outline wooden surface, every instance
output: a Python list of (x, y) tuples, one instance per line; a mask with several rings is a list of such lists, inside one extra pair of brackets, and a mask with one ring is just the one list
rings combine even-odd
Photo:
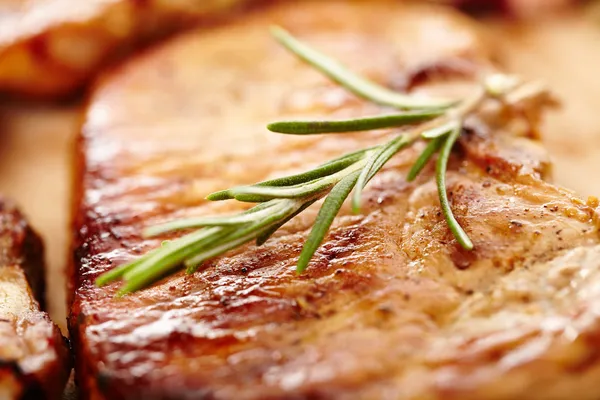
[(32, 225), (44, 239), (46, 251), (49, 309), (51, 316), (64, 332), (66, 332), (65, 279), (63, 270), (67, 259), (70, 179), (70, 156), (73, 138), (77, 129), (77, 107), (69, 106), (49, 108), (11, 105), (2, 107), (0, 115), (0, 192), (15, 199), (28, 218)]
[[(600, 79), (595, 78), (600, 65), (600, 21), (577, 14), (565, 15), (542, 22), (522, 24), (493, 20), (489, 24), (504, 51), (503, 58), (509, 69), (527, 78), (540, 78), (545, 80), (563, 102), (563, 109), (554, 112), (545, 121), (544, 140), (555, 162), (555, 177), (557, 182), (584, 195), (600, 195), (600, 179), (595, 175), (600, 163)], [(50, 310), (52, 316), (64, 331), (66, 314), (64, 269), (68, 253), (68, 225), (70, 178), (70, 162), (72, 142), (77, 130), (77, 105), (54, 107), (6, 104), (0, 106), (0, 192), (15, 198), (45, 241), (47, 252)]]

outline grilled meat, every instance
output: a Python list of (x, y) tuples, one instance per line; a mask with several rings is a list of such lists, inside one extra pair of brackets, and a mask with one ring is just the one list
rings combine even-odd
[(41, 311), (37, 300), (43, 301), (43, 248), (41, 242), (15, 207), (4, 199), (0, 199), (0, 388), (0, 398), (10, 400), (15, 399), (58, 399), (65, 384), (70, 368), (70, 359), (65, 342), (57, 327), (52, 323), (45, 312)]
[(373, 79), (392, 88), (459, 96), (470, 90), (478, 74), (491, 69), (489, 43), (471, 22), (445, 10), (390, 1), (348, 2), (334, 0), (277, 5), (206, 34), (189, 33), (122, 66), (98, 86), (90, 101), (78, 145), (70, 330), (75, 345), (78, 382), (89, 399), (573, 399), (597, 399), (600, 395), (600, 249), (595, 198), (585, 202), (572, 193), (547, 182), (550, 166), (546, 153), (535, 138), (542, 103), (533, 101), (507, 108), (492, 104), (471, 119), (450, 162), (447, 187), (455, 215), (476, 245), (471, 253), (457, 245), (441, 213), (430, 165), (415, 183), (405, 181), (408, 169), (424, 146), (420, 144), (397, 155), (367, 188), (361, 216), (344, 207), (304, 275), (295, 275), (295, 263), (317, 210), (311, 208), (290, 222), (261, 248), (250, 244), (206, 264), (197, 274), (168, 277), (151, 288), (122, 298), (114, 298), (118, 283), (100, 289), (93, 284), (96, 276), (159, 245), (161, 240), (146, 240), (139, 233), (146, 226), (185, 216), (237, 212), (245, 205), (235, 202), (208, 203), (203, 198), (212, 191), (301, 171), (344, 153), (385, 141), (390, 131), (304, 137), (269, 134), (264, 124), (287, 118), (340, 118), (381, 112), (379, 108), (354, 97), (290, 55), (270, 38), (267, 27), (274, 22)]
[(41, 0), (35, 1), (5, 0), (0, 3), (0, 93), (5, 92), (22, 96), (48, 98), (61, 97), (71, 94), (89, 80), (108, 62), (126, 54), (144, 42), (162, 37), (171, 32), (179, 30), (198, 22), (211, 22), (237, 7), (252, 3), (252, 0), (153, 0), (145, 1), (123, 0)]

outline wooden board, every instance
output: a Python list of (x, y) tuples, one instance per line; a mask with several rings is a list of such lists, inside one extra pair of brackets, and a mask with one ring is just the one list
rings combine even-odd
[[(600, 195), (600, 179), (595, 178), (595, 172), (600, 166), (600, 80), (594, 78), (600, 62), (600, 22), (584, 17), (580, 12), (535, 23), (519, 23), (503, 21), (490, 21), (490, 25), (504, 50), (504, 61), (511, 70), (525, 77), (545, 79), (564, 103), (564, 108), (549, 116), (545, 124), (544, 139), (555, 161), (555, 176), (557, 182), (584, 195)], [(70, 178), (70, 162), (72, 143), (77, 131), (77, 117), (78, 105), (50, 107), (6, 104), (0, 107), (0, 191), (16, 199), (46, 241), (51, 315), (64, 331), (66, 314), (64, 269), (68, 253), (68, 225)]]

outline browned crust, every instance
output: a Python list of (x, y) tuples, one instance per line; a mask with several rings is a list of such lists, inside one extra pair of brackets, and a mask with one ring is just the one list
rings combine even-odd
[[(0, 197), (0, 266), (3, 270), (0, 282), (8, 276), (12, 283), (20, 285), (19, 293), (26, 297), (29, 304), (13, 313), (0, 316), (0, 354), (19, 354), (14, 357), (0, 357), (0, 391), (4, 389), (9, 391), (3, 393), (12, 399), (11, 394), (15, 395), (14, 399), (58, 399), (61, 395), (70, 371), (71, 361), (67, 342), (58, 328), (40, 308), (39, 303), (43, 304), (45, 292), (44, 263), (44, 254), (42, 241), (12, 202)], [(11, 302), (10, 291), (2, 301)]]
[(26, 274), (31, 290), (41, 309), (45, 309), (46, 299), (45, 285), (44, 254), (43, 244), (40, 238), (27, 222), (21, 212), (9, 201), (0, 197), (0, 242), (8, 244), (0, 254), (0, 265), (20, 265)]
[[(4, 24), (12, 24), (13, 31), (0, 37), (0, 94), (31, 99), (65, 99), (77, 94), (103, 69), (137, 50), (180, 31), (196, 26), (212, 26), (248, 9), (273, 0), (234, 0), (224, 7), (218, 4), (220, 0), (214, 0), (215, 6), (206, 8), (195, 0), (173, 3), (157, 1), (121, 0), (113, 3), (97, 1), (92, 12), (87, 11), (88, 4), (82, 6), (82, 14), (88, 14), (81, 19), (76, 12), (64, 13), (72, 16), (73, 21), (67, 17), (63, 20), (60, 16), (63, 5), (59, 3), (53, 6), (51, 1), (36, 6), (48, 14), (48, 21), (40, 21), (42, 28), (33, 31), (30, 26), (38, 9), (32, 8), (24, 13), (7, 14)], [(56, 50), (64, 39), (85, 42), (79, 54), (72, 54), (68, 57), (83, 57), (76, 61), (62, 58)], [(75, 1), (73, 8), (79, 7)]]
[[(39, 356), (51, 357), (39, 366), (41, 367), (34, 371), (23, 371), (19, 360), (5, 360), (0, 357), (0, 389), (4, 389), (8, 386), (13, 387), (9, 391), (7, 400), (35, 400), (40, 399), (57, 400), (61, 398), (71, 369), (71, 356), (68, 349), (67, 341), (62, 335), (57, 326), (53, 324), (46, 314), (40, 313), (36, 316), (29, 316), (19, 322), (30, 327), (27, 329), (39, 329), (45, 332), (44, 336), (40, 336), (38, 340), (47, 342), (47, 354)], [(16, 397), (10, 397), (11, 393)], [(0, 324), (4, 322), (0, 320)]]

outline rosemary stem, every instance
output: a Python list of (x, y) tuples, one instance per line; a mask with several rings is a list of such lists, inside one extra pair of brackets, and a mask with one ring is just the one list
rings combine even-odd
[(282, 208), (282, 201), (275, 200), (265, 203), (260, 203), (270, 205), (261, 210), (253, 213), (242, 213), (232, 216), (228, 215), (220, 217), (199, 217), (182, 219), (148, 228), (143, 232), (143, 237), (153, 237), (167, 232), (186, 229), (210, 226), (229, 226), (252, 222), (256, 220), (267, 216), (273, 213), (273, 208)]

